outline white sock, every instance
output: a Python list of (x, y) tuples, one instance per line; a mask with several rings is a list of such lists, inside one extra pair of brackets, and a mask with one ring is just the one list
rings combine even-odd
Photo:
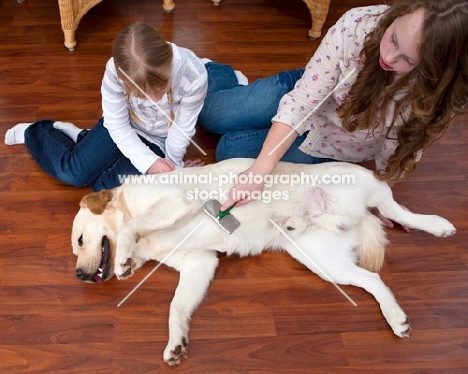
[(77, 141), (78, 136), (83, 129), (80, 128), (69, 122), (68, 122), (57, 121), (53, 123), (53, 127), (56, 129), (60, 130), (62, 132), (70, 138), (76, 143)]
[(19, 123), (7, 131), (5, 135), (5, 139), (4, 141), (6, 145), (10, 145), (23, 144), (25, 143), (25, 139), (24, 135), (25, 131), (32, 123)]
[(237, 78), (239, 86), (240, 85), (248, 85), (248, 79), (241, 71), (235, 70), (234, 72)]

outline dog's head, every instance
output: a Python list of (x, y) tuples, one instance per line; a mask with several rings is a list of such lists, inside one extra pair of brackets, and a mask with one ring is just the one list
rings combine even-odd
[(78, 257), (76, 265), (75, 275), (79, 279), (89, 283), (101, 283), (111, 278), (114, 273), (114, 262), (117, 233), (123, 222), (122, 215), (112, 202), (113, 198), (113, 192), (109, 190), (104, 190), (99, 192), (90, 194), (83, 197), (80, 203), (80, 209), (74, 219), (72, 231), (72, 243), (73, 253)]

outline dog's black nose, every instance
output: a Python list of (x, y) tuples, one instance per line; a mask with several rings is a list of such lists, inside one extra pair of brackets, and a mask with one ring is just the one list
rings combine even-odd
[(76, 278), (81, 279), (81, 280), (85, 278), (86, 276), (85, 272), (82, 269), (78, 268), (77, 270), (76, 268), (75, 274)]

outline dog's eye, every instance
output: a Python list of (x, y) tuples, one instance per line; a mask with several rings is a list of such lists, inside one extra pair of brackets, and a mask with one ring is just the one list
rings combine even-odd
[(78, 245), (81, 246), (83, 245), (83, 235), (80, 235), (79, 239), (78, 237)]

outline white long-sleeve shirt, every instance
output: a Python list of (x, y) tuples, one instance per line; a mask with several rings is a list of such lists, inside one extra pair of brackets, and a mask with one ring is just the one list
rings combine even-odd
[[(377, 119), (380, 123), (375, 132), (370, 134), (367, 130), (346, 131), (342, 126), (342, 120), (336, 115), (336, 109), (342, 104), (362, 67), (359, 57), (366, 36), (375, 26), (381, 15), (389, 7), (384, 5), (353, 8), (342, 16), (335, 25), (331, 27), (306, 67), (304, 75), (297, 83), (294, 89), (282, 98), (277, 114), (272, 120), (291, 125), (300, 135), (309, 130), (305, 141), (299, 146), (303, 152), (318, 157), (330, 158), (341, 161), (358, 162), (374, 159), (378, 170), (385, 170), (389, 157), (395, 152), (397, 145), (397, 135), (408, 113), (403, 113), (396, 118), (394, 127), (390, 130), (395, 103), (405, 92), (399, 91), (394, 99), (388, 103), (386, 113), (381, 113)], [(319, 106), (317, 105), (331, 93), (331, 95)]]
[[(190, 141), (195, 133), (195, 126), (206, 95), (208, 83), (207, 73), (203, 63), (193, 52), (170, 43), (173, 50), (173, 64), (171, 89), (175, 122), (169, 129), (170, 107), (166, 94), (155, 104), (150, 100), (142, 100), (132, 96), (127, 102), (122, 80), (118, 78), (113, 58), (107, 62), (101, 88), (104, 125), (120, 150), (141, 173), (145, 173), (159, 157), (147, 146), (142, 142), (138, 135), (159, 146), (169, 160), (178, 168), (183, 167), (183, 159)], [(138, 116), (130, 116), (130, 108), (134, 113)]]

